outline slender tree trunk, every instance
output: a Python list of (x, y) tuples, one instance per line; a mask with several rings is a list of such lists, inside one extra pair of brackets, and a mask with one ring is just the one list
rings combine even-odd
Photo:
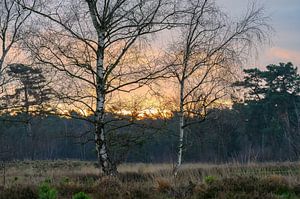
[(65, 133), (64, 137), (65, 143), (64, 144), (65, 148), (64, 153), (64, 158), (67, 158), (69, 153), (68, 142), (68, 129), (67, 122), (68, 121), (64, 120), (64, 133)]
[(83, 142), (81, 145), (81, 160), (84, 161), (85, 160), (85, 156), (86, 152), (85, 153), (86, 148), (85, 150), (85, 145)]
[(4, 159), (2, 163), (3, 171), (3, 175), (2, 173), (3, 177), (2, 175), (3, 179), (3, 188), (5, 188), (6, 184), (6, 164)]
[[(8, 50), (5, 50), (3, 47), (2, 52), (3, 50), (0, 60), (0, 81), (2, 77), (2, 72), (3, 68), (4, 60), (8, 52)], [(2, 41), (2, 43), (4, 42), (6, 41)]]
[(32, 126), (30, 121), (27, 121), (27, 132), (29, 139), (30, 155), (31, 160), (34, 160), (35, 156), (34, 158), (35, 154), (35, 147), (34, 138), (32, 130)]
[(26, 114), (26, 125), (27, 135), (29, 139), (29, 143), (28, 145), (30, 153), (30, 159), (33, 160), (34, 160), (34, 149), (35, 145), (34, 144), (34, 140), (33, 135), (32, 128), (30, 120), (29, 109), (30, 109), (29, 104), (28, 89), (26, 85), (23, 86), (25, 86), (24, 89), (25, 102)]
[(97, 61), (97, 86), (96, 90), (97, 94), (96, 115), (95, 135), (95, 139), (97, 155), (99, 163), (100, 164), (105, 175), (115, 175), (117, 171), (115, 166), (113, 165), (109, 156), (108, 150), (107, 147), (106, 136), (104, 126), (105, 101), (105, 93), (104, 70), (104, 32), (99, 34), (98, 42)]
[(0, 84), (1, 82), (2, 76), (2, 72), (3, 60), (4, 59), (0, 58)]
[[(265, 144), (266, 136), (264, 132), (262, 133), (261, 142), (261, 158), (264, 159), (265, 157)], [(263, 114), (264, 121), (264, 125), (266, 129), (268, 127), (267, 122), (268, 124), (267, 119), (265, 114)]]
[(182, 158), (183, 150), (184, 144), (183, 146), (184, 130), (184, 124), (185, 126), (184, 117), (184, 80), (182, 80), (182, 81), (180, 84), (180, 103), (179, 120), (179, 141), (178, 150), (177, 163), (175, 168), (174, 175), (177, 176), (178, 170), (182, 163)]
[(265, 134), (263, 131), (261, 138), (261, 153), (263, 160), (265, 157)]
[(296, 128), (296, 133), (297, 131), (299, 135), (300, 132), (300, 115), (299, 110), (297, 106), (297, 104), (295, 100), (295, 98), (293, 98), (294, 109), (297, 123)]

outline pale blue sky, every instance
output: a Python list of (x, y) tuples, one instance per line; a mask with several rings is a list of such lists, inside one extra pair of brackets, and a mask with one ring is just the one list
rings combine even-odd
[[(258, 59), (253, 58), (250, 60), (250, 64), (259, 66), (274, 63), (291, 61), (300, 68), (300, 0), (263, 0), (259, 1), (255, 1), (260, 5), (264, 5), (266, 12), (271, 18), (270, 23), (274, 27), (275, 32), (272, 38), (272, 44), (260, 50), (259, 57)], [(249, 3), (249, 0), (216, 0), (218, 4), (233, 16), (237, 16), (241, 15), (246, 8)]]

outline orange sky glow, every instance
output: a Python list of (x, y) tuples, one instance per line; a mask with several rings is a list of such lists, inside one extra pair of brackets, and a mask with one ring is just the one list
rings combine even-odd
[[(250, 68), (257, 67), (263, 70), (267, 64), (277, 64), (280, 62), (291, 62), (296, 66), (300, 67), (300, 54), (299, 37), (300, 25), (298, 20), (300, 5), (298, 0), (291, 0), (288, 5), (284, 0), (273, 1), (275, 0), (265, 0), (266, 7), (271, 16), (271, 24), (275, 30), (274, 37), (270, 39), (273, 41), (271, 45), (258, 49), (258, 56), (249, 58), (248, 63), (241, 67), (246, 68)], [(173, 112), (177, 110), (178, 104), (178, 89), (174, 84), (166, 81), (161, 83), (161, 87), (157, 89), (161, 92), (161, 96), (152, 95), (149, 88), (141, 88), (131, 93), (123, 93), (119, 92), (111, 97), (106, 108), (107, 111), (117, 114), (136, 117), (137, 119), (150, 118), (169, 118), (173, 116)], [(176, 33), (172, 32), (163, 32), (161, 36), (153, 44), (153, 50), (147, 49), (140, 53), (143, 59), (139, 59), (138, 63), (143, 63), (149, 60), (153, 57), (159, 56), (161, 50), (167, 47), (169, 41), (176, 37)], [(247, 1), (233, 0), (219, 0), (221, 7), (227, 8), (229, 13), (233, 15), (240, 15), (247, 6)], [(86, 107), (72, 106), (57, 104), (57, 108), (61, 114), (66, 115), (70, 114), (70, 110), (75, 110), (83, 116), (87, 116), (93, 114)], [(20, 62), (25, 63), (28, 61), (25, 56), (13, 49), (6, 61), (9, 62)], [(232, 102), (228, 99), (222, 99), (215, 102), (211, 107), (231, 108)], [(94, 95), (94, 90), (88, 90), (90, 95)], [(93, 101), (91, 107), (95, 106)], [(136, 59), (134, 55), (131, 59)]]

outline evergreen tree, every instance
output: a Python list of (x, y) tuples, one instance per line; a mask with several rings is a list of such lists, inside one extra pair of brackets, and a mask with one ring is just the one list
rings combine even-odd
[(33, 111), (42, 110), (41, 106), (50, 101), (51, 89), (47, 86), (47, 82), (45, 78), (41, 69), (39, 68), (33, 68), (27, 65), (21, 64), (10, 64), (8, 70), (8, 75), (13, 79), (15, 83), (14, 87), (14, 91), (12, 94), (6, 95), (7, 102), (10, 104), (7, 104), (7, 108), (14, 108), (19, 109), (23, 112), (30, 113), (28, 112)]
[(47, 86), (47, 82), (45, 76), (44, 78), (43, 71), (39, 68), (34, 68), (27, 65), (21, 64), (12, 64), (8, 66), (8, 74), (14, 83), (12, 87), (13, 88), (11, 93), (4, 96), (5, 100), (2, 101), (6, 102), (4, 105), (5, 109), (15, 113), (21, 114), (21, 120), (26, 124), (26, 128), (28, 139), (28, 145), (31, 149), (31, 159), (34, 159), (34, 143), (35, 135), (32, 129), (32, 116), (37, 114), (46, 110), (45, 104), (46, 104), (50, 101), (51, 97), (52, 90)]
[[(275, 147), (281, 146), (285, 147), (289, 154), (292, 152), (298, 157), (300, 150), (300, 117), (299, 113), (300, 101), (300, 77), (297, 71), (297, 67), (294, 67), (292, 63), (281, 63), (278, 65), (268, 65), (266, 71), (262, 71), (258, 69), (254, 69), (244, 70), (245, 74), (244, 80), (233, 84), (236, 86), (242, 87), (246, 90), (245, 101), (246, 106), (241, 109), (247, 116), (248, 114), (246, 131), (250, 132), (249, 137), (254, 141), (260, 134), (260, 144), (261, 150), (264, 154), (264, 147), (268, 141), (279, 143)], [(286, 139), (281, 140), (282, 136)]]

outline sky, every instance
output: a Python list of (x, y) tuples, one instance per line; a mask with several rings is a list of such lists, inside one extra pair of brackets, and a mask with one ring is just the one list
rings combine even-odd
[[(257, 0), (258, 5), (261, 5), (265, 7), (266, 14), (270, 17), (270, 25), (273, 27), (274, 31), (271, 38), (271, 44), (263, 47), (259, 49), (257, 58), (254, 57), (249, 60), (250, 67), (257, 67), (261, 68), (269, 64), (276, 64), (280, 62), (287, 62), (289, 61), (300, 68), (300, 0)], [(243, 14), (249, 4), (249, 0), (216, 0), (220, 7), (226, 10), (226, 12), (234, 17)]]

